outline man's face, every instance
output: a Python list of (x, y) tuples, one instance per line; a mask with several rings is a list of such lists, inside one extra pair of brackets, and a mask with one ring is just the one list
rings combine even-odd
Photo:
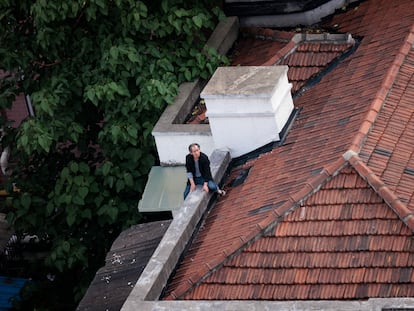
[(191, 153), (194, 159), (197, 160), (200, 156), (200, 150), (198, 146), (195, 145), (191, 147)]

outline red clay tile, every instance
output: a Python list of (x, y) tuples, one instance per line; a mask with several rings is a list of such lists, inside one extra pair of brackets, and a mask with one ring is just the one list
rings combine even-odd
[(405, 218), (405, 222), (411, 229), (414, 228), (414, 216), (412, 213), (411, 215), (407, 215), (409, 216)]

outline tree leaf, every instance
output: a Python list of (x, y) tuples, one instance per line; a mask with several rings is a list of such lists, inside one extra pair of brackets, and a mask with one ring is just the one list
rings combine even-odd
[(168, 12), (168, 1), (166, 0), (162, 0), (161, 7), (163, 12), (166, 13)]
[(48, 153), (50, 149), (50, 142), (51, 142), (49, 138), (45, 135), (41, 135), (39, 136), (38, 137), (38, 142), (40, 146), (44, 151)]
[(112, 208), (108, 208), (107, 213), (107, 214), (111, 219), (113, 221), (117, 220), (118, 212), (117, 208), (113, 207)]
[(117, 60), (118, 60), (119, 51), (117, 47), (113, 46), (111, 47), (109, 52), (112, 58), (112, 59)]
[(192, 79), (191, 72), (187, 69), (185, 69), (184, 74), (185, 78), (187, 81), (191, 81)]
[(76, 217), (74, 213), (68, 213), (68, 215), (66, 217), (66, 221), (69, 227), (70, 227), (75, 223)]
[(50, 216), (53, 212), (55, 209), (55, 207), (51, 202), (50, 200), (49, 202), (46, 206), (46, 216)]
[(69, 168), (71, 172), (76, 173), (78, 172), (79, 168), (78, 164), (76, 162), (72, 162), (69, 164)]
[(198, 15), (193, 17), (192, 18), (192, 19), (195, 25), (199, 28), (201, 28), (203, 23), (203, 19)]
[(30, 207), (31, 203), (31, 198), (29, 194), (29, 193), (25, 192), (27, 193), (24, 193), (21, 197), (21, 203), (24, 208), (27, 209)]
[(77, 195), (74, 195), (72, 198), (72, 202), (75, 204), (80, 205), (84, 205), (85, 203), (83, 198)]
[(20, 143), (25, 146), (29, 145), (28, 144), (28, 136), (26, 135), (22, 135), (20, 138)]
[(84, 179), (83, 176), (75, 176), (73, 179), (73, 183), (78, 186), (80, 186), (84, 183)]
[(72, 203), (72, 195), (68, 194), (66, 194), (65, 197), (65, 203), (68, 205)]
[(61, 172), (61, 177), (64, 181), (65, 180), (69, 177), (70, 174), (69, 169), (68, 167), (64, 167)]
[(123, 180), (119, 179), (118, 181), (117, 179), (116, 186), (116, 192), (118, 193), (125, 188), (125, 184)]
[(133, 51), (132, 51), (127, 54), (128, 58), (131, 62), (138, 63), (139, 63), (139, 58), (137, 54)]
[(89, 192), (89, 189), (86, 187), (79, 187), (78, 189), (78, 193), (81, 198), (84, 199), (85, 199), (85, 198)]
[(124, 173), (124, 180), (126, 185), (130, 187), (134, 186), (133, 185), (133, 178), (131, 174), (130, 173), (126, 173), (125, 175)]
[(83, 213), (81, 214), (82, 218), (91, 219), (92, 219), (92, 213), (90, 209), (87, 209), (81, 212)]
[(70, 243), (67, 241), (63, 241), (61, 244), (62, 250), (67, 253), (69, 252), (70, 248)]
[(138, 137), (138, 132), (136, 128), (130, 125), (131, 126), (127, 126), (127, 131), (130, 136), (135, 139)]
[(107, 179), (109, 188), (112, 188), (113, 186), (114, 181), (114, 177), (113, 176), (109, 176)]
[(112, 165), (112, 163), (110, 162), (105, 162), (102, 166), (102, 172), (104, 176), (107, 176), (109, 173), (111, 169)]
[(84, 174), (88, 174), (90, 172), (90, 168), (89, 167), (86, 163), (82, 162), (80, 164), (79, 162), (78, 168), (80, 173)]

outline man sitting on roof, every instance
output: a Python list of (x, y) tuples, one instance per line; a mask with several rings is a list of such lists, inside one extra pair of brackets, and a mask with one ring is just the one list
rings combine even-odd
[(184, 200), (188, 194), (196, 189), (196, 185), (202, 185), (202, 189), (207, 192), (212, 191), (216, 192), (220, 195), (226, 195), (225, 191), (220, 189), (214, 181), (211, 174), (210, 163), (209, 159), (207, 155), (200, 151), (200, 145), (197, 143), (191, 143), (188, 148), (190, 153), (186, 156), (187, 184), (184, 193)]

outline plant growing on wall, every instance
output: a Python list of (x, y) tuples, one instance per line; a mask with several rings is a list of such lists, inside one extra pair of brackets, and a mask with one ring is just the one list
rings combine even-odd
[[(30, 96), (35, 115), (24, 121), (18, 130), (13, 130), (3, 117), (0, 125), (6, 133), (1, 142), (3, 148), (9, 145), (12, 149), (13, 168), (8, 188), (11, 194), (7, 203), (8, 220), (19, 235), (34, 235), (49, 246), (41, 271), (53, 276), (54, 282), (65, 280), (73, 285), (74, 291), (67, 294), (68, 304), (77, 303), (98, 267), (102, 265), (105, 254), (120, 230), (138, 222), (137, 204), (143, 190), (149, 169), (155, 163), (155, 153), (151, 130), (166, 105), (173, 102), (180, 83), (200, 77), (208, 78), (223, 59), (214, 50), (202, 49), (221, 12), (211, 1), (162, 0), (158, 1), (113, 0), (74, 0), (70, 1), (52, 0), (1, 0), (0, 5), (0, 69), (9, 74), (0, 81), (0, 109), (10, 108), (15, 96), (22, 92)], [(19, 188), (20, 192), (11, 192), (13, 184)]]

